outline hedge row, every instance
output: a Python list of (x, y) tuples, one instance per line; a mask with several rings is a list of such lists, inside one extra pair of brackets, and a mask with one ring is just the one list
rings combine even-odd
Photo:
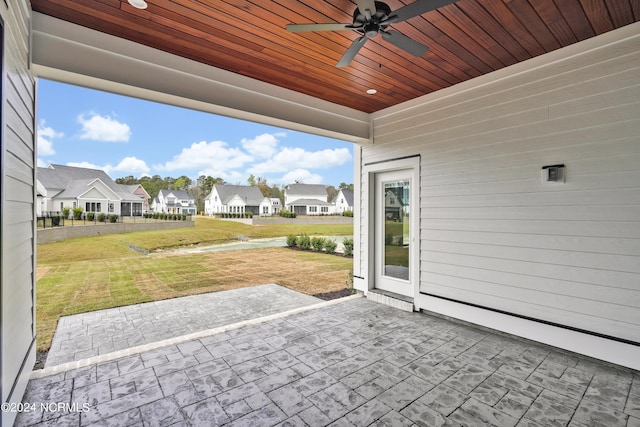
[(254, 213), (250, 212), (245, 212), (243, 213), (223, 213), (217, 214), (222, 218), (252, 218)]
[[(334, 240), (318, 237), (310, 237), (305, 234), (299, 235), (301, 236), (291, 235), (287, 236), (286, 243), (288, 247), (297, 247), (303, 250), (324, 251), (329, 254), (334, 254), (337, 248), (337, 244)], [(353, 239), (345, 237), (342, 242), (344, 247), (344, 253), (347, 257), (353, 254)]]
[(297, 216), (298, 215), (294, 212), (293, 212), (286, 210), (282, 209), (279, 211), (279, 215), (282, 217), (289, 218), (296, 218)]
[(155, 212), (151, 213), (146, 213), (142, 216), (147, 219), (173, 220), (179, 220), (186, 221), (186, 220), (188, 216), (185, 214), (172, 214), (160, 212)]

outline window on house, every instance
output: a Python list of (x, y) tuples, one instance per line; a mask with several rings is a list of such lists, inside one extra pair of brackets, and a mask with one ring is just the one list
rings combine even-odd
[(310, 213), (317, 213), (317, 206), (311, 206), (308, 208)]
[(88, 212), (100, 212), (101, 210), (101, 203), (99, 202), (86, 202), (85, 207), (85, 211)]
[(114, 205), (113, 203), (109, 203), (109, 206), (108, 211), (110, 212), (114, 212)]
[(321, 213), (328, 213), (329, 209), (328, 211), (328, 206), (322, 206), (321, 209)]
[(265, 206), (264, 205), (262, 210), (264, 211), (262, 213), (265, 215), (269, 213), (269, 207)]

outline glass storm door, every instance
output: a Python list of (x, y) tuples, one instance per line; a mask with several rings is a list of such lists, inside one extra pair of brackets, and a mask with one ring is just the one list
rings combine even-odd
[(377, 173), (375, 181), (375, 282), (376, 288), (407, 296), (413, 297), (413, 287), (410, 281), (410, 271), (417, 266), (410, 265), (411, 259), (412, 231), (410, 227), (411, 195), (411, 171), (395, 171), (389, 172)]

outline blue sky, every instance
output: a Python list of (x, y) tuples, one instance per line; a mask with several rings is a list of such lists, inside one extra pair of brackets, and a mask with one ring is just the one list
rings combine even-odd
[(38, 86), (38, 165), (59, 164), (104, 169), (113, 179), (131, 175), (138, 177), (145, 175), (177, 178), (184, 175), (194, 180), (201, 175), (220, 177), (232, 184), (247, 184), (248, 175), (267, 178), (267, 183), (285, 185), (297, 181), (310, 184), (321, 184), (337, 186), (342, 182), (353, 183), (353, 144), (347, 142), (137, 99), (41, 79)]

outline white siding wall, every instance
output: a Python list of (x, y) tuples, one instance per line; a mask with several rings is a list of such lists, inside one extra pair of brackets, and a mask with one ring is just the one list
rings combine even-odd
[[(420, 292), (427, 293), (640, 343), (640, 24), (636, 24), (474, 80), (373, 115), (374, 145), (362, 146), (362, 165), (387, 159), (419, 154), (421, 158), (421, 239)], [(559, 163), (566, 164), (566, 184), (542, 184), (541, 167)], [(366, 271), (368, 230), (362, 229), (361, 273)]]
[[(35, 198), (34, 93), (34, 81), (28, 69), (30, 5), (28, 1), (11, 1), (8, 8), (0, 6), (0, 14), (4, 23), (4, 42), (2, 84), (2, 139), (1, 156), (2, 160), (1, 177), (2, 182), (0, 203), (1, 219), (1, 307), (1, 349), (0, 362), (2, 382), (1, 386), (2, 402), (20, 402), (35, 359), (34, 291), (35, 247), (34, 226)], [(2, 411), (2, 425), (11, 425), (15, 413)]]

